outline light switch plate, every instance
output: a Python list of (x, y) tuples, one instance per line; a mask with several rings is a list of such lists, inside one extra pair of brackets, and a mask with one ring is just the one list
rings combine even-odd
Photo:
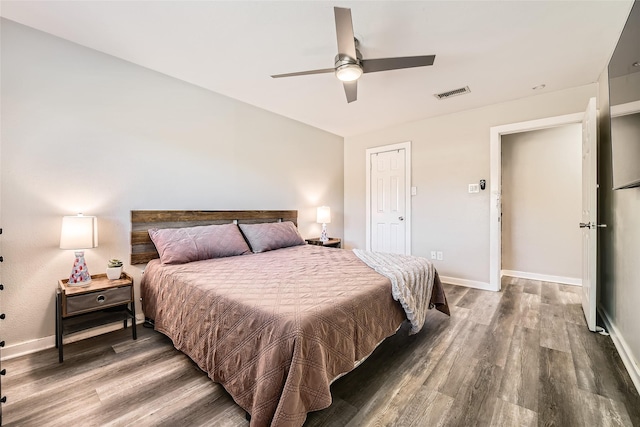
[(411, 188), (411, 194), (412, 196), (416, 196), (417, 194), (417, 187), (413, 186)]

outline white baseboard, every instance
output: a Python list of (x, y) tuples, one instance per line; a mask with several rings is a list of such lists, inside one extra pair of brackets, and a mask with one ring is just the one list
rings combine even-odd
[(508, 270), (501, 270), (501, 276), (507, 276), (526, 279), (543, 281), (548, 282), (552, 282), (569, 285), (578, 286), (582, 286), (582, 279), (562, 276), (546, 275), (542, 274), (525, 272)]
[(440, 275), (441, 282), (451, 284), (463, 286), (473, 288), (485, 290), (489, 290), (496, 291), (489, 283), (458, 278), (451, 277), (445, 276)]
[[(5, 346), (2, 351), (2, 361), (7, 360), (55, 347), (55, 335)], [(117, 330), (122, 328), (122, 321), (117, 322), (90, 329), (70, 335), (64, 337), (64, 343), (67, 344)], [(144, 315), (136, 315), (136, 324), (140, 324), (144, 322)]]
[(601, 316), (616, 348), (639, 394), (640, 392), (640, 367), (638, 364), (624, 338), (619, 331), (611, 321), (611, 319), (605, 310), (600, 307), (597, 309)]
[(37, 352), (55, 346), (55, 336), (50, 336), (28, 341), (27, 341), (12, 345), (8, 345), (3, 348), (1, 361), (3, 361), (15, 358), (20, 356)]

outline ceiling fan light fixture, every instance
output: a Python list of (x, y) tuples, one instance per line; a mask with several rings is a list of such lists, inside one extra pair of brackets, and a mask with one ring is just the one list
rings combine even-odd
[(338, 80), (342, 82), (348, 104), (357, 100), (357, 80), (365, 73), (429, 66), (433, 65), (436, 55), (427, 55), (404, 57), (376, 58), (364, 60), (358, 48), (360, 44), (359, 38), (354, 36), (351, 9), (342, 7), (334, 7), (338, 53), (335, 57), (334, 66), (329, 68), (282, 74), (272, 75), (272, 78), (288, 77), (328, 73), (334, 72)]
[(349, 63), (337, 66), (335, 73), (338, 79), (344, 82), (351, 82), (356, 80), (360, 78), (363, 73), (362, 68), (358, 64)]

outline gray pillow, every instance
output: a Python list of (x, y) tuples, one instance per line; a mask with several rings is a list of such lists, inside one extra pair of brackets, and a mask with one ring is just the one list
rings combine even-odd
[(212, 225), (181, 228), (151, 229), (148, 232), (160, 256), (162, 264), (180, 264), (194, 261), (245, 254), (251, 252), (236, 224), (224, 224), (222, 225)]
[(238, 224), (241, 230), (254, 253), (265, 252), (271, 250), (293, 246), (302, 245), (306, 243), (299, 233), (294, 223), (290, 221), (285, 222), (275, 223), (245, 224)]

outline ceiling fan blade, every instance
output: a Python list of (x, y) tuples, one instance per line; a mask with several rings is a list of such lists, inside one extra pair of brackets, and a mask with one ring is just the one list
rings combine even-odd
[(350, 58), (357, 59), (352, 21), (351, 10), (347, 8), (334, 7), (335, 20), (336, 24), (336, 29), (338, 49), (338, 53), (349, 56)]
[(353, 80), (355, 81), (347, 82), (343, 82), (345, 93), (347, 98), (347, 102), (350, 103), (357, 100), (357, 80)]
[(400, 57), (392, 58), (386, 58), (362, 60), (361, 62), (364, 73), (392, 70), (425, 66), (429, 66), (433, 65), (435, 59), (435, 55), (428, 55), (426, 56)]
[(283, 74), (271, 75), (272, 78), (276, 78), (289, 77), (307, 75), (326, 73), (331, 73), (335, 72), (335, 68), (330, 68), (326, 69), (322, 69), (306, 71), (290, 73)]

